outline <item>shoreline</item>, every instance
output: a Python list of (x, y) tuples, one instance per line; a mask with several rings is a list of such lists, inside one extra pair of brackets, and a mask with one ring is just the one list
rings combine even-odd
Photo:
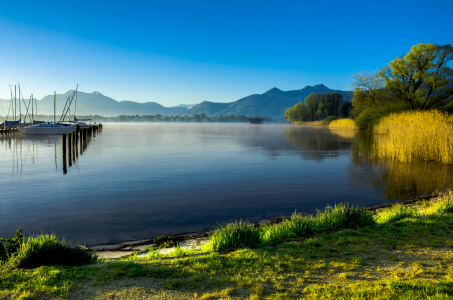
[[(148, 247), (152, 245), (157, 245), (156, 240), (155, 242), (156, 237), (146, 239), (123, 241), (124, 242), (105, 244), (99, 244), (85, 248), (98, 252), (107, 252), (105, 251), (114, 252), (116, 251), (121, 252), (128, 252), (135, 251), (137, 252), (143, 250), (144, 246)], [(366, 210), (371, 210), (375, 211), (381, 209), (387, 208), (398, 204), (403, 205), (413, 204), (422, 201), (430, 201), (437, 198), (442, 193), (448, 191), (448, 189), (436, 192), (429, 195), (422, 195), (403, 200), (387, 200), (394, 202), (390, 203), (362, 207)], [(207, 239), (215, 228), (209, 231), (199, 232), (188, 232), (176, 235), (166, 236), (162, 236), (164, 242), (172, 241), (174, 242), (178, 242), (190, 240), (194, 240)], [(274, 225), (290, 219), (292, 216), (281, 216), (261, 220), (261, 221), (251, 223), (257, 228), (264, 225)], [(316, 214), (310, 214), (314, 216)]]

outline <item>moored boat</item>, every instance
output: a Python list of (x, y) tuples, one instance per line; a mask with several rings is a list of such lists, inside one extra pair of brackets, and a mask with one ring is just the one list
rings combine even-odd
[(37, 124), (39, 125), (35, 125), (23, 127), (19, 127), (19, 130), (22, 135), (55, 135), (66, 134), (70, 133), (76, 129), (74, 128), (76, 127), (59, 124)]

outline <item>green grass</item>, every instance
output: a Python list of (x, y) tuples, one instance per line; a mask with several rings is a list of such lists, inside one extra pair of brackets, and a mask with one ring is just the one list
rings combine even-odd
[(266, 243), (272, 243), (293, 238), (306, 237), (325, 232), (328, 232), (342, 229), (357, 228), (374, 224), (375, 220), (372, 212), (346, 204), (344, 205), (336, 205), (333, 207), (328, 207), (323, 211), (318, 211), (317, 216), (302, 216), (294, 213), (290, 220), (285, 220), (279, 224), (262, 226), (256, 229), (252, 224), (244, 222), (236, 222), (224, 225), (215, 230), (210, 238), (210, 245), (213, 251), (225, 250), (231, 248), (251, 246), (255, 246)]
[(453, 200), (452, 196), (447, 198), (443, 200), (445, 201), (441, 201), (434, 203), (433, 208), (435, 212), (440, 213), (452, 213), (453, 211)]
[(16, 253), (11, 253), (2, 263), (1, 267), (9, 269), (12, 268), (35, 268), (44, 265), (84, 265), (96, 260), (96, 256), (94, 252), (78, 245), (69, 244), (62, 240), (58, 240), (55, 235), (42, 234), (35, 237), (30, 237), (24, 240), (19, 246), (19, 248)]
[(418, 212), (417, 209), (411, 206), (397, 204), (397, 205), (387, 208), (378, 213), (376, 220), (377, 219), (378, 223), (383, 223), (387, 222), (400, 220), (406, 218), (414, 217), (418, 216)]
[(223, 225), (216, 229), (210, 237), (210, 246), (213, 251), (217, 251), (226, 249), (242, 247), (251, 246), (257, 245), (261, 243), (261, 233), (260, 229), (254, 227), (254, 225), (247, 222), (238, 221), (231, 223)]
[[(449, 214), (451, 198), (423, 204), (419, 207), (412, 207), (418, 214), (407, 213), (396, 206), (392, 217), (386, 209), (375, 214), (369, 212), (355, 211), (353, 207), (341, 206), (330, 208), (314, 217), (303, 217), (295, 215), (291, 219), (279, 224), (281, 232), (274, 235), (278, 240), (283, 237), (293, 237), (307, 223), (310, 229), (310, 234), (289, 242), (260, 244), (254, 242), (255, 248), (247, 248), (226, 254), (212, 253), (204, 256), (183, 258), (175, 260), (159, 260), (143, 262), (114, 262), (76, 267), (66, 266), (43, 266), (32, 269), (17, 268), (0, 270), (0, 298), (28, 298), (50, 296), (67, 297), (73, 289), (85, 289), (86, 285), (102, 288), (101, 293), (108, 293), (112, 286), (124, 286), (124, 281), (133, 278), (151, 278), (156, 284), (154, 289), (183, 294), (188, 298), (211, 299), (389, 299), (453, 299), (453, 214)], [(256, 240), (256, 232), (260, 233), (260, 243), (267, 226), (260, 229), (243, 222), (243, 231), (237, 232), (237, 227), (227, 229), (230, 234), (239, 236), (245, 232)], [(392, 221), (376, 226), (366, 226), (370, 215), (379, 220), (386, 218)], [(184, 249), (177, 249), (181, 255), (187, 254)], [(91, 298), (90, 290), (85, 290), (86, 297)], [(129, 288), (140, 288), (141, 279), (136, 286)], [(114, 299), (122, 299), (117, 293)], [(128, 299), (125, 293), (123, 299)]]
[(155, 278), (163, 281), (156, 289), (185, 293), (189, 299), (195, 293), (202, 299), (238, 298), (261, 299), (295, 299), (299, 298), (316, 299), (446, 299), (453, 297), (452, 277), (453, 264), (453, 214), (439, 214), (420, 218), (406, 218), (376, 227), (362, 227), (354, 230), (348, 229), (333, 233), (321, 233), (304, 240), (236, 251), (226, 255), (210, 254), (205, 256), (184, 258), (176, 260), (160, 260), (143, 263), (131, 262), (117, 262), (79, 267), (45, 266), (33, 269), (16, 269), (0, 271), (0, 297), (32, 297), (43, 294), (65, 297), (74, 289), (80, 289), (85, 282), (94, 287), (102, 287), (110, 283), (129, 278)]

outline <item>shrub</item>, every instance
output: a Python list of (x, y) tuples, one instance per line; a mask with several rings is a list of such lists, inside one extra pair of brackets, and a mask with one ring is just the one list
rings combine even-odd
[(327, 125), (331, 123), (332, 121), (337, 120), (337, 117), (335, 116), (329, 116), (325, 118), (322, 122)]
[(12, 267), (25, 268), (35, 268), (44, 265), (81, 265), (86, 264), (92, 261), (96, 258), (96, 254), (92, 251), (78, 245), (68, 244), (63, 240), (58, 240), (55, 235), (48, 235), (42, 234), (36, 237), (30, 237), (27, 241), (22, 243), (19, 250), (16, 255), (10, 258), (9, 262)]
[(216, 229), (210, 237), (210, 245), (213, 251), (221, 250), (238, 247), (251, 246), (260, 244), (261, 240), (261, 234), (259, 229), (254, 227), (254, 225), (248, 222), (236, 221), (236, 222), (223, 225)]
[(394, 103), (386, 106), (374, 107), (368, 108), (364, 110), (359, 114), (355, 120), (356, 126), (361, 129), (371, 129), (378, 124), (379, 120), (384, 116), (389, 114), (392, 112), (397, 112), (407, 110), (411, 107), (407, 104)]

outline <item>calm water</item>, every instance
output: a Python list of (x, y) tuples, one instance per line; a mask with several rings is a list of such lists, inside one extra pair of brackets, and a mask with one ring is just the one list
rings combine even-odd
[(452, 171), (447, 166), (427, 163), (405, 165), (374, 161), (369, 154), (374, 139), (366, 134), (346, 131), (332, 131), (328, 128), (282, 125), (215, 124), (105, 124), (103, 132), (78, 149), (64, 175), (61, 136), (0, 138), (0, 237), (8, 237), (14, 234), (16, 227), (22, 227), (26, 233), (53, 232), (60, 237), (90, 245), (154, 237), (163, 234), (169, 235), (214, 229), (217, 224), (239, 219), (255, 221), (282, 215), (290, 215), (294, 210), (310, 213), (329, 205), (346, 201), (353, 204), (372, 205), (405, 198), (452, 186)]

